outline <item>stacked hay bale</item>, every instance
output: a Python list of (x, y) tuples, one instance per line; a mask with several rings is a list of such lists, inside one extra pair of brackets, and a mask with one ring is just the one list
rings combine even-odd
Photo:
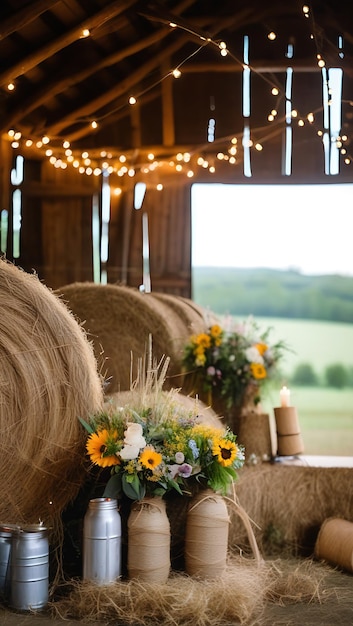
[[(353, 468), (292, 466), (265, 464), (257, 466), (244, 466), (239, 473), (240, 479), (236, 486), (236, 493), (240, 503), (254, 523), (254, 531), (257, 542), (267, 554), (281, 553), (279, 554), (313, 555), (316, 539), (321, 525), (327, 518), (338, 517), (353, 522), (353, 500), (346, 495), (350, 493), (353, 476)], [(244, 527), (234, 511), (232, 515), (230, 531), (230, 545), (247, 547), (248, 541)]]
[(135, 288), (117, 285), (100, 285), (92, 283), (74, 283), (56, 290), (58, 294), (84, 326), (93, 343), (100, 370), (106, 381), (106, 393), (111, 394), (117, 391), (129, 390), (135, 378), (134, 364), (145, 354), (149, 335), (153, 337), (153, 354), (157, 361), (165, 355), (171, 359), (164, 388), (180, 388), (183, 384), (181, 361), (184, 346), (191, 334), (203, 332), (210, 322), (205, 311), (190, 300), (165, 294), (141, 293)]
[(28, 274), (4, 260), (0, 260), (0, 301), (1, 305), (0, 328), (0, 479), (0, 520), (9, 523), (38, 523), (39, 519), (49, 524), (55, 524), (67, 504), (78, 492), (85, 474), (84, 463), (84, 449), (85, 435), (78, 418), (100, 410), (103, 403), (102, 384), (93, 350), (83, 329), (61, 300), (40, 282), (36, 276)]

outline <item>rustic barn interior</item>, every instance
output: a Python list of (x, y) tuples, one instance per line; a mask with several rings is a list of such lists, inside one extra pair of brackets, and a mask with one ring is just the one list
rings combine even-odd
[[(101, 349), (130, 376), (131, 337), (138, 339), (137, 354), (143, 333), (155, 332), (159, 353), (180, 356), (180, 346), (192, 329), (202, 333), (205, 326), (204, 312), (192, 300), (192, 251), (191, 190), (194, 183), (256, 184), (353, 183), (353, 11), (349, 0), (280, 1), (242, 0), (0, 0), (0, 256), (12, 263), (1, 262), (3, 305), (1, 332), (9, 343), (2, 347), (1, 363), (2, 459), (4, 487), (0, 515), (8, 522), (37, 522), (38, 510), (46, 521), (60, 517), (69, 500), (68, 484), (81, 496), (85, 442), (76, 415), (102, 405), (101, 375), (92, 364), (92, 380), (85, 381), (87, 363), (74, 348), (76, 383), (63, 357), (63, 371), (57, 372), (50, 358), (59, 350), (65, 354), (67, 331), (40, 331), (55, 312), (53, 291), (75, 304), (75, 311), (94, 336), (96, 355)], [(237, 490), (243, 505), (255, 522), (257, 539), (262, 549), (268, 542), (276, 557), (311, 557), (321, 523), (333, 516), (352, 522), (352, 467), (288, 467), (271, 462), (268, 453), (244, 468)], [(255, 603), (231, 624), (272, 626), (282, 624), (353, 624), (352, 590), (353, 536), (350, 528), (348, 567), (333, 558), (333, 568), (313, 570), (294, 566), (287, 577), (283, 563), (274, 565), (278, 586), (267, 587), (259, 606), (254, 583), (263, 570), (252, 571), (244, 599)], [(177, 623), (181, 602), (137, 585), (126, 623), (196, 626), (230, 626), (230, 618), (219, 619), (220, 608), (227, 608), (227, 597), (213, 593), (214, 603), (200, 609), (201, 590), (206, 594), (213, 586), (200, 584), (196, 592), (197, 607)], [(112, 608), (89, 591), (56, 616), (52, 605), (45, 616), (19, 615), (0, 605), (0, 622), (6, 626), (62, 623), (63, 619), (104, 620), (104, 624), (121, 623), (122, 595)], [(41, 350), (49, 362), (47, 370), (37, 358), (44, 335), (54, 342)], [(54, 409), (47, 400), (47, 389), (62, 384)], [(77, 402), (81, 394), (83, 407), (68, 414), (66, 392)], [(238, 528), (233, 522), (232, 549), (244, 548)], [(229, 595), (241, 606), (233, 592), (242, 577), (235, 567)], [(122, 390), (122, 374), (111, 374), (111, 391)], [(37, 295), (37, 282), (49, 288), (44, 307)], [(13, 264), (23, 269), (17, 290), (13, 290)], [(149, 612), (152, 595), (167, 614)], [(42, 493), (56, 470), (58, 479), (51, 493)], [(56, 408), (62, 444), (51, 425)], [(7, 392), (10, 368), (14, 385), (13, 394)], [(30, 503), (21, 509), (19, 494)], [(17, 491), (9, 467), (20, 483)], [(171, 385), (179, 387), (178, 371)], [(321, 572), (328, 577), (322, 587)], [(149, 300), (143, 292), (153, 291)], [(37, 410), (36, 395), (42, 403)]]
[[(309, 4), (239, 0), (216, 2), (205, 0), (159, 1), (117, 0), (2, 0), (0, 10), (1, 93), (0, 98), (1, 143), (0, 148), (1, 253), (27, 271), (34, 271), (51, 289), (82, 280), (140, 287), (143, 281), (143, 245), (148, 240), (150, 277), (154, 291), (191, 297), (191, 231), (190, 192), (193, 182), (243, 183), (344, 182), (352, 181), (351, 144), (353, 117), (352, 12), (348, 2), (315, 0)], [(144, 191), (142, 210), (138, 210), (138, 182)]]

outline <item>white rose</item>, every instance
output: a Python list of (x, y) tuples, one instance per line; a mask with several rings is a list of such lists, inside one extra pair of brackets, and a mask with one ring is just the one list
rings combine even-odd
[(130, 445), (126, 445), (120, 450), (119, 454), (122, 460), (132, 460), (137, 458), (139, 454), (140, 449), (139, 446)]
[(253, 363), (264, 364), (264, 360), (262, 356), (256, 347), (252, 346), (252, 347), (247, 348), (245, 352), (246, 360), (247, 358), (248, 362)]
[(175, 455), (175, 460), (177, 464), (181, 464), (183, 463), (185, 458), (183, 452), (178, 451)]
[(142, 448), (146, 446), (146, 441), (143, 435), (143, 430), (141, 425), (137, 423), (128, 423), (127, 428), (124, 432), (124, 442), (126, 445)]

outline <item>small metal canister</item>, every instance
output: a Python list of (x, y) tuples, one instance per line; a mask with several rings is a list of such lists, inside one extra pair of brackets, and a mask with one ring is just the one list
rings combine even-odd
[(84, 519), (83, 532), (83, 579), (93, 581), (102, 584), (114, 582), (121, 576), (121, 519), (117, 507), (117, 500), (109, 498), (96, 498), (90, 500), (88, 509)]
[(49, 584), (49, 550), (48, 533), (46, 528), (40, 524), (25, 527), (14, 533), (11, 555), (11, 573), (10, 604), (12, 608), (23, 611), (43, 609), (48, 604)]
[(11, 524), (1, 524), (0, 527), (0, 599), (6, 600), (9, 598), (10, 586), (10, 570), (12, 545), (14, 532), (19, 531), (21, 527)]

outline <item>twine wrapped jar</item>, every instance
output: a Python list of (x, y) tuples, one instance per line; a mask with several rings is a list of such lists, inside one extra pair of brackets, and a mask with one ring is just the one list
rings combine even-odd
[(128, 520), (128, 544), (127, 565), (128, 575), (130, 579), (136, 578), (153, 583), (163, 583), (167, 581), (170, 570), (170, 550), (171, 538), (170, 525), (166, 510), (166, 503), (161, 497), (146, 497), (132, 504)]
[(210, 489), (206, 489), (193, 497), (187, 512), (185, 543), (185, 569), (187, 574), (204, 579), (214, 579), (222, 575), (226, 568), (227, 560), (229, 525), (229, 517), (227, 508), (224, 498)]

